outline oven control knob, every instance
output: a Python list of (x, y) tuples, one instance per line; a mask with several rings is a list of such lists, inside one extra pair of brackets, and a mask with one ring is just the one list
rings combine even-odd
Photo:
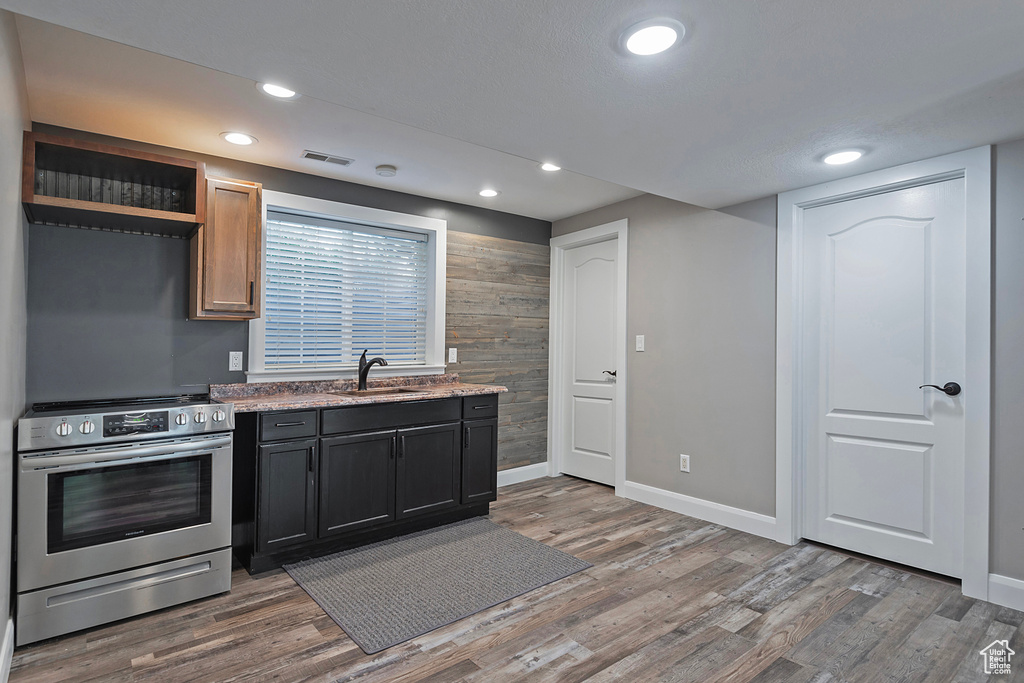
[(79, 427), (79, 431), (83, 434), (92, 434), (95, 430), (95, 423), (89, 420), (84, 420)]
[(188, 422), (188, 416), (183, 412), (176, 415), (175, 421), (177, 425), (186, 425)]
[(199, 411), (194, 415), (194, 421), (199, 424), (205, 423), (207, 419), (206, 413)]
[(212, 417), (215, 422), (219, 422), (223, 421), (226, 417), (225, 411), (217, 409), (213, 414)]
[(63, 421), (57, 425), (56, 430), (57, 435), (63, 437), (68, 436), (72, 431), (72, 426), (65, 421)]

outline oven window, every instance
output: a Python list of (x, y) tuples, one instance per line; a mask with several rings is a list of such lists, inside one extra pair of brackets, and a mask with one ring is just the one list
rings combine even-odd
[(212, 454), (204, 454), (177, 459), (88, 469), (48, 475), (48, 552), (52, 553), (172, 530), (210, 522), (211, 508)]

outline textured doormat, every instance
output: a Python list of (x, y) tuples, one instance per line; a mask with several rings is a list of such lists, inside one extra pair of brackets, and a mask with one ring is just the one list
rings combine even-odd
[(367, 654), (373, 654), (593, 566), (585, 561), (483, 519), (477, 518), (285, 566), (286, 571)]

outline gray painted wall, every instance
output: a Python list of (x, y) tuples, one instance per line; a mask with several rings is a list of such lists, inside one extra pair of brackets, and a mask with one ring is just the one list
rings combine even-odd
[[(25, 373), (24, 364), (26, 335), (24, 248), (25, 221), (20, 202), (21, 154), (21, 133), (29, 124), (28, 107), (19, 42), (12, 14), (0, 10), (0, 648), (3, 644), (11, 606), (12, 489), (14, 468), (13, 457), (13, 426), (23, 413), (25, 404)], [(0, 672), (5, 671), (10, 662), (0, 660)]]
[[(654, 196), (646, 195), (553, 223), (552, 234), (559, 235), (624, 218), (629, 220), (628, 299), (628, 395), (627, 480), (767, 515), (774, 515), (775, 427), (775, 272), (776, 198), (772, 197), (713, 211)], [(646, 352), (633, 352), (632, 339), (636, 334), (645, 334)], [(691, 473), (679, 472), (680, 453), (691, 454)]]
[[(207, 391), (208, 384), (246, 381), (243, 373), (227, 371), (228, 351), (248, 351), (248, 324), (240, 321), (187, 321), (188, 241), (174, 239), (34, 225), (29, 235), (27, 402), (133, 396)], [(208, 174), (262, 181), (266, 189), (446, 219), (450, 230), (547, 245), (550, 234), (549, 222), (283, 170), (37, 124), (35, 130), (205, 161)]]
[(143, 396), (207, 391), (210, 383), (245, 382), (244, 373), (227, 371), (229, 350), (248, 352), (248, 325), (242, 321), (187, 321), (189, 242), (185, 240), (36, 225), (29, 227), (27, 402)]
[(992, 418), (992, 482), (991, 561), (990, 572), (1024, 580), (1024, 444), (1024, 356), (1021, 351), (1024, 340), (1024, 140), (995, 146), (994, 285)]

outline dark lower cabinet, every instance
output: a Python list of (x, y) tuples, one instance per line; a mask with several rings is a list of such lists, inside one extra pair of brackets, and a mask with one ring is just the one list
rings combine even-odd
[(278, 549), (316, 540), (316, 500), (315, 477), (317, 463), (316, 440), (308, 440), (259, 446), (258, 478), (259, 482), (256, 544), (258, 552), (274, 552)]
[(233, 485), (233, 544), (238, 557), (250, 572), (257, 573), (292, 562), (488, 513), (488, 503), (496, 499), (497, 394), (427, 400), (236, 415)]
[(460, 504), (460, 477), (461, 455), (459, 445), (459, 422), (453, 424), (397, 430), (398, 450), (396, 486), (397, 518), (399, 519), (453, 507)]
[(463, 421), (461, 502), (464, 504), (495, 501), (497, 497), (497, 434), (498, 430), (497, 419)]
[(391, 431), (320, 439), (319, 504), (319, 534), (321, 538), (341, 534), (372, 525), (395, 520), (395, 461), (397, 436)]

